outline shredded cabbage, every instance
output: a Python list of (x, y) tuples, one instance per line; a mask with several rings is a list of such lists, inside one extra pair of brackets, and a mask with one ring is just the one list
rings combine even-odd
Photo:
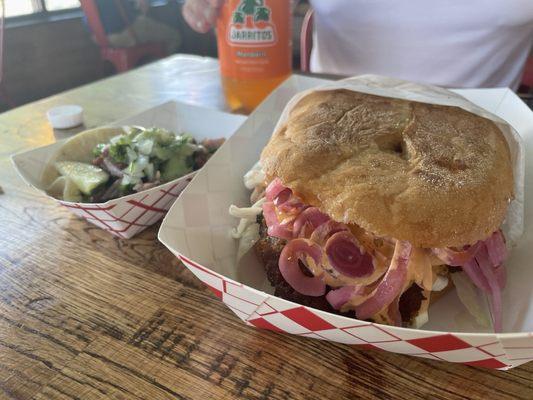
[(460, 300), (468, 311), (476, 320), (478, 324), (484, 327), (490, 326), (489, 318), (484, 310), (485, 309), (482, 298), (478, 290), (467, 275), (463, 272), (458, 272), (450, 274), (450, 276), (456, 288), (457, 294)]
[[(267, 200), (263, 197), (255, 202), (251, 207), (238, 207), (234, 205), (230, 206), (229, 211), (230, 215), (240, 219), (238, 226), (230, 231), (232, 238), (240, 240), (237, 254), (237, 260), (240, 260), (253, 246), (259, 239), (259, 225), (256, 217), (262, 213), (262, 205)], [(257, 162), (243, 177), (245, 187), (250, 190), (254, 189), (258, 186), (264, 184), (266, 178), (261, 166), (260, 162)]]
[(416, 329), (419, 329), (428, 322), (429, 318), (429, 316), (427, 310), (421, 312), (413, 318), (412, 327)]
[(234, 205), (230, 205), (229, 211), (230, 215), (234, 216), (234, 217), (243, 219), (256, 220), (257, 215), (261, 214), (262, 210), (262, 205), (267, 200), (263, 197), (251, 206), (249, 207), (242, 207), (240, 208)]
[(446, 276), (436, 275), (436, 276), (431, 289), (433, 291), (440, 291), (444, 289), (448, 286), (449, 281), (447, 277)]
[(237, 254), (237, 260), (240, 260), (254, 245), (258, 241), (260, 237), (259, 232), (259, 226), (257, 223), (253, 223), (248, 225), (242, 234), (239, 243)]
[(257, 222), (257, 217), (262, 211), (262, 205), (266, 200), (264, 197), (260, 199), (250, 207), (242, 207), (240, 208), (234, 205), (230, 206), (229, 211), (230, 215), (240, 219), (238, 226), (231, 230), (231, 236), (235, 239), (240, 239), (239, 244), (237, 258), (238, 260), (248, 252), (259, 239), (259, 225)]
[(244, 176), (244, 184), (247, 189), (252, 190), (257, 186), (261, 184), (264, 184), (266, 177), (262, 169), (260, 162), (257, 162)]

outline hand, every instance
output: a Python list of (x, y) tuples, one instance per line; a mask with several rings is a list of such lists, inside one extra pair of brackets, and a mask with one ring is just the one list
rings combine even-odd
[(186, 0), (182, 10), (185, 21), (189, 24), (192, 29), (200, 33), (207, 33), (214, 25), (219, 12), (219, 8), (223, 5), (224, 0)]

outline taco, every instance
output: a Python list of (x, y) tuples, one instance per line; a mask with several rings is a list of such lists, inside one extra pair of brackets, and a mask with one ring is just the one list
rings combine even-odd
[(99, 203), (149, 189), (184, 176), (200, 168), (222, 143), (225, 139), (207, 139), (199, 143), (189, 134), (175, 134), (162, 128), (146, 128), (135, 126), (99, 128), (85, 131), (68, 140), (48, 162), (41, 179), (49, 195), (60, 200), (75, 202)]

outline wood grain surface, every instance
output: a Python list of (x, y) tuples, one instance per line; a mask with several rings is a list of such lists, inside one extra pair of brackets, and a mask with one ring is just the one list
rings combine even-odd
[(175, 56), (134, 71), (64, 93), (0, 115), (0, 181), (4, 194), (0, 195), (0, 398), (15, 399), (355, 399), (533, 399), (533, 362), (506, 372), (494, 371), (376, 351), (360, 350), (350, 346), (263, 331), (246, 326), (194, 278), (156, 239), (157, 225), (130, 240), (120, 240), (78, 218), (24, 184), (9, 162), (9, 154), (52, 142), (56, 136), (46, 122), (44, 112), (53, 105), (75, 103), (84, 106), (87, 128), (101, 125), (175, 98), (212, 107), (224, 108), (216, 61), (186, 56)]

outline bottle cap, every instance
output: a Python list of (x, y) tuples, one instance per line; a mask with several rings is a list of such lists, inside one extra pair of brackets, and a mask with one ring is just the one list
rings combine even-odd
[(54, 129), (66, 129), (75, 127), (83, 123), (83, 107), (76, 105), (65, 105), (61, 106), (55, 107), (47, 111), (46, 115), (48, 120)]

